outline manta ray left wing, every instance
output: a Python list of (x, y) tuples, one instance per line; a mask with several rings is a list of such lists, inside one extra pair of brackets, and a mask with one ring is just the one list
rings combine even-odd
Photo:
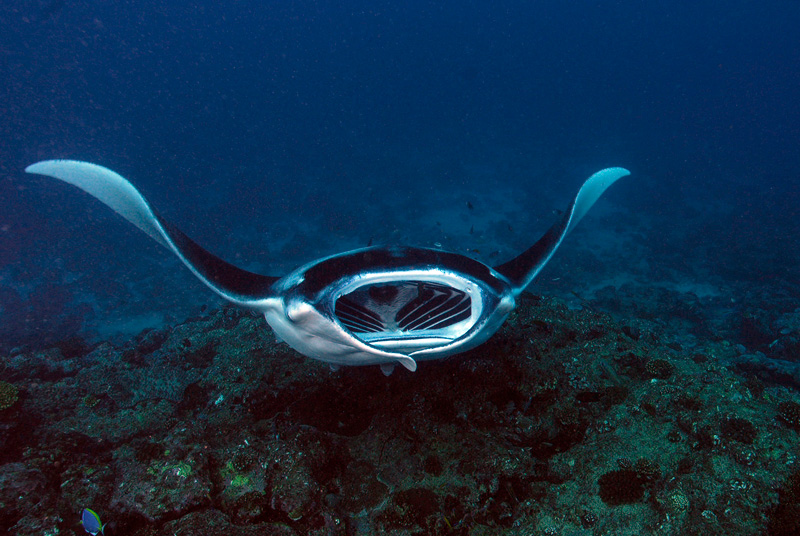
[(257, 274), (238, 268), (207, 251), (174, 226), (161, 218), (134, 186), (120, 175), (102, 166), (85, 162), (69, 160), (47, 160), (28, 166), (26, 172), (55, 178), (78, 187), (102, 202), (164, 246), (173, 251), (188, 268), (205, 284), (223, 298), (241, 306), (257, 308), (263, 300), (273, 295), (272, 286), (277, 278)]

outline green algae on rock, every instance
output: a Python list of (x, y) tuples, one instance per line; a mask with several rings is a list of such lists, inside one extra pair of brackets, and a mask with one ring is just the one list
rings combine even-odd
[(15, 405), (19, 398), (19, 391), (17, 387), (10, 383), (4, 381), (0, 381), (0, 411), (6, 410)]

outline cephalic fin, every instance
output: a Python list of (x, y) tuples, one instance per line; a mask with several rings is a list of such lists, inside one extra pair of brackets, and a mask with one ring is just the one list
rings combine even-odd
[(412, 372), (416, 371), (417, 367), (416, 361), (412, 358), (408, 356), (405, 356), (396, 360), (408, 370)]
[[(416, 371), (417, 365), (416, 361), (412, 357), (405, 356), (397, 359), (398, 364), (399, 363), (408, 370), (412, 372)], [(396, 363), (393, 362), (389, 363), (384, 363), (380, 365), (381, 370), (385, 376), (391, 375), (395, 369)]]

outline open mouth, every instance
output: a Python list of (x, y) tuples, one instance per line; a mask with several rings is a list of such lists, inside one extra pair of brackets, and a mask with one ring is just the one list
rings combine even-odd
[(341, 323), (359, 339), (368, 344), (396, 351), (403, 349), (413, 350), (418, 348), (445, 345), (467, 332), (476, 321), (471, 295), (462, 290), (436, 282), (409, 280), (366, 284), (338, 298), (335, 307), (335, 314)]

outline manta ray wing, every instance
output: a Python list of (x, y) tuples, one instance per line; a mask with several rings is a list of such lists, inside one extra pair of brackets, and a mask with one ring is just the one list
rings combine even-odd
[(609, 187), (619, 179), (630, 174), (627, 169), (616, 167), (602, 170), (596, 173), (586, 180), (569, 207), (558, 221), (531, 247), (515, 258), (501, 265), (495, 267), (496, 271), (504, 275), (512, 284), (516, 295), (520, 294), (533, 280), (552, 257), (564, 238), (578, 223), (604, 192)]
[(258, 308), (258, 304), (272, 295), (271, 285), (278, 279), (243, 270), (223, 260), (204, 249), (175, 227), (161, 218), (134, 186), (120, 175), (104, 167), (91, 163), (69, 160), (47, 160), (28, 166), (26, 172), (55, 178), (78, 187), (102, 202), (161, 244), (173, 251), (188, 268), (204, 283), (223, 298), (241, 306)]

